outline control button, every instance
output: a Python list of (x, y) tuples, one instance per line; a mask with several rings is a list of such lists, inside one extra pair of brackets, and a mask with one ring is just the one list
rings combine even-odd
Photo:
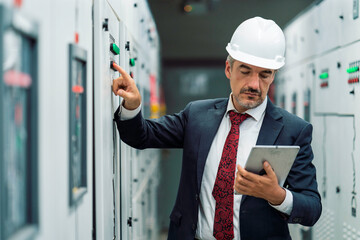
[(198, 201), (199, 201), (199, 195), (197, 193), (195, 196), (195, 200)]
[(129, 62), (130, 66), (135, 66), (135, 59), (133, 58), (131, 58)]
[(134, 78), (134, 75), (132, 71), (131, 71), (129, 75), (132, 77), (130, 78)]
[(320, 86), (321, 88), (328, 87), (328, 82), (324, 82), (320, 84)]
[(351, 67), (347, 69), (348, 74), (349, 73), (353, 73), (359, 71), (359, 66), (353, 66), (355, 67)]
[(114, 66), (114, 63), (117, 63), (114, 61), (110, 61), (110, 68), (114, 70), (115, 71), (117, 71)]
[(350, 84), (357, 83), (359, 82), (359, 78), (357, 77), (358, 78), (353, 78), (348, 80), (349, 85)]
[(110, 46), (110, 50), (113, 54), (118, 55), (120, 53), (120, 49), (119, 48), (115, 43), (111, 43)]
[(328, 72), (324, 72), (320, 74), (319, 78), (321, 79), (325, 79), (329, 78), (329, 73)]

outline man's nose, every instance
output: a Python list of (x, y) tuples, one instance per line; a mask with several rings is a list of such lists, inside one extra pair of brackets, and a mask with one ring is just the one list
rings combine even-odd
[(249, 85), (250, 88), (258, 90), (259, 89), (259, 85), (260, 79), (259, 74), (255, 73), (253, 73), (250, 80)]

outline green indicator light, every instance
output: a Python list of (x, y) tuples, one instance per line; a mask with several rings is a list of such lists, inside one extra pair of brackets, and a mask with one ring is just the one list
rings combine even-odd
[(319, 78), (320, 76), (320, 79), (327, 79), (329, 77), (329, 73), (327, 72), (323, 72), (325, 73), (320, 74)]
[(347, 69), (348, 74), (349, 73), (353, 73), (359, 71), (359, 66), (353, 66), (355, 67), (351, 67)]
[(135, 66), (135, 60), (136, 59), (132, 58), (130, 60), (130, 66)]
[(110, 51), (114, 53), (116, 55), (118, 55), (120, 52), (120, 50), (118, 46), (114, 43), (113, 42), (110, 46)]

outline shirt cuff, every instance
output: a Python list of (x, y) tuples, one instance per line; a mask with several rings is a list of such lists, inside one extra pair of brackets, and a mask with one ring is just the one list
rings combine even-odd
[(133, 118), (140, 112), (141, 108), (141, 104), (135, 109), (134, 110), (130, 110), (126, 109), (123, 105), (123, 101), (124, 101), (123, 99), (120, 105), (120, 109), (118, 113), (119, 116), (122, 121), (131, 119)]
[(269, 203), (272, 207), (279, 211), (288, 215), (290, 215), (292, 211), (293, 205), (293, 197), (292, 193), (288, 189), (284, 188), (286, 192), (286, 195), (284, 201), (279, 205), (273, 205)]

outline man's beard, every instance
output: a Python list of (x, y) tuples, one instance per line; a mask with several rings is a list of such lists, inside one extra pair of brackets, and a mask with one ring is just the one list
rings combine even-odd
[[(242, 88), (239, 94), (239, 95), (243, 93), (251, 93), (256, 94), (260, 97), (257, 101), (253, 101), (247, 102), (248, 103), (242, 101), (236, 96), (234, 96), (237, 103), (242, 107), (248, 109), (252, 109), (258, 107), (262, 103), (264, 99), (261, 98), (262, 94), (260, 90), (258, 90), (250, 88), (244, 88), (243, 90)], [(250, 100), (252, 100), (252, 97), (249, 97)]]

